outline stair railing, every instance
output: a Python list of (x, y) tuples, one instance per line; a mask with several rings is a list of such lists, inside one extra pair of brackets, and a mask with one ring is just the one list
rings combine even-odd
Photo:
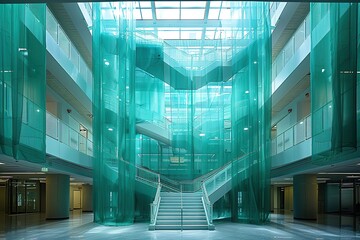
[(156, 223), (157, 216), (159, 209), (159, 207), (161, 199), (161, 194), (160, 196), (161, 189), (161, 185), (159, 182), (158, 185), (154, 201), (150, 204), (151, 212), (151, 216), (150, 223), (151, 225), (155, 225)]
[(204, 182), (201, 186), (202, 190), (202, 200), (203, 206), (205, 210), (206, 217), (208, 225), (208, 226), (212, 226), (213, 224), (213, 218), (212, 220), (213, 212), (213, 206), (210, 201), (208, 197), (207, 191)]
[(180, 215), (181, 219), (181, 231), (183, 231), (183, 198), (182, 193), (183, 193), (182, 189), (182, 185), (180, 185), (180, 192), (181, 206), (180, 211), (181, 217)]
[(136, 166), (136, 176), (135, 174), (136, 179), (140, 180), (156, 187), (160, 182), (160, 174), (153, 172), (152, 171), (145, 168), (144, 167)]

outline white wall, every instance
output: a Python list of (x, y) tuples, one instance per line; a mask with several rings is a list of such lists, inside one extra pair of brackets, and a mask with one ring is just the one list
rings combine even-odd
[[(277, 128), (277, 134), (279, 134), (285, 131), (305, 117), (309, 114), (310, 114), (310, 99), (311, 93), (308, 97), (304, 95), (310, 92), (309, 88), (297, 96), (294, 100), (284, 107), (280, 112), (273, 116), (272, 117), (272, 125), (276, 124)], [(288, 112), (289, 109), (292, 109), (291, 113)]]
[[(90, 120), (87, 116), (83, 116), (78, 112), (75, 109), (75, 108), (68, 103), (60, 96), (53, 90), (49, 87), (47, 87), (47, 93), (50, 97), (51, 98), (47, 98), (47, 106), (46, 106), (48, 111), (55, 115), (63, 121), (71, 126), (75, 129), (79, 129), (72, 120), (73, 119), (80, 123), (86, 128), (91, 130), (92, 133), (92, 126)], [(67, 112), (67, 109), (71, 109), (70, 113)]]

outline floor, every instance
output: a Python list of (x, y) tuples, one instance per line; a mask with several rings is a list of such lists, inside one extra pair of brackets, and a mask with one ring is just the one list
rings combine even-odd
[(267, 239), (360, 239), (360, 234), (359, 217), (331, 215), (320, 215), (318, 221), (302, 221), (294, 220), (291, 214), (272, 214), (270, 223), (263, 225), (256, 225), (233, 223), (226, 221), (215, 222), (216, 227), (216, 231), (147, 231), (148, 224), (144, 223), (137, 223), (130, 226), (120, 227), (108, 227), (93, 223), (93, 214), (89, 213), (82, 213), (79, 211), (72, 211), (70, 219), (58, 221), (45, 221), (43, 214), (27, 214), (8, 216), (0, 212), (0, 239), (32, 240), (39, 239), (84, 239), (88, 240), (97, 239), (104, 239), (108, 240), (113, 239), (129, 240), (134, 239), (173, 240), (179, 239), (184, 240), (189, 239), (213, 240), (228, 239), (257, 239), (255, 240)]

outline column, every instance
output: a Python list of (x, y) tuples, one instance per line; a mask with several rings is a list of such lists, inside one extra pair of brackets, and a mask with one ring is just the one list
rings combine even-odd
[(92, 185), (86, 184), (85, 183), (82, 187), (82, 211), (85, 212), (92, 212), (93, 210), (93, 202), (92, 189)]
[(55, 174), (53, 175), (47, 175), (46, 180), (46, 219), (65, 219), (69, 218), (70, 196), (69, 197), (70, 191), (70, 179), (68, 175)]
[(318, 205), (318, 192), (317, 179), (315, 174), (304, 174), (302, 175), (298, 175), (294, 176), (293, 180), (294, 190), (294, 218), (299, 219), (312, 220), (317, 219)]

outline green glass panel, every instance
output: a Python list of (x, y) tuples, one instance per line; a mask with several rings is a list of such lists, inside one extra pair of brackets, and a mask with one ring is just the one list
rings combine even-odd
[(357, 48), (358, 39), (357, 32), (353, 30), (358, 28), (358, 8), (357, 4), (344, 3), (315, 3), (311, 5), (311, 52), (310, 56), (311, 60), (311, 74), (312, 122), (312, 157), (313, 163), (321, 165), (326, 165), (346, 159), (346, 154), (356, 150), (357, 139), (356, 130), (356, 98), (357, 64)]
[(17, 159), (40, 163), (45, 162), (45, 119), (46, 109), (45, 105), (46, 93), (46, 47), (45, 4), (2, 4), (0, 7), (0, 56), (0, 103), (0, 140), (1, 152)]
[(132, 15), (132, 3), (94, 3), (93, 8), (93, 61), (94, 79), (93, 106), (94, 120), (93, 124), (94, 132), (94, 193), (94, 221), (106, 225), (117, 225), (130, 224), (134, 221), (135, 175), (135, 87), (135, 54), (134, 23)]

